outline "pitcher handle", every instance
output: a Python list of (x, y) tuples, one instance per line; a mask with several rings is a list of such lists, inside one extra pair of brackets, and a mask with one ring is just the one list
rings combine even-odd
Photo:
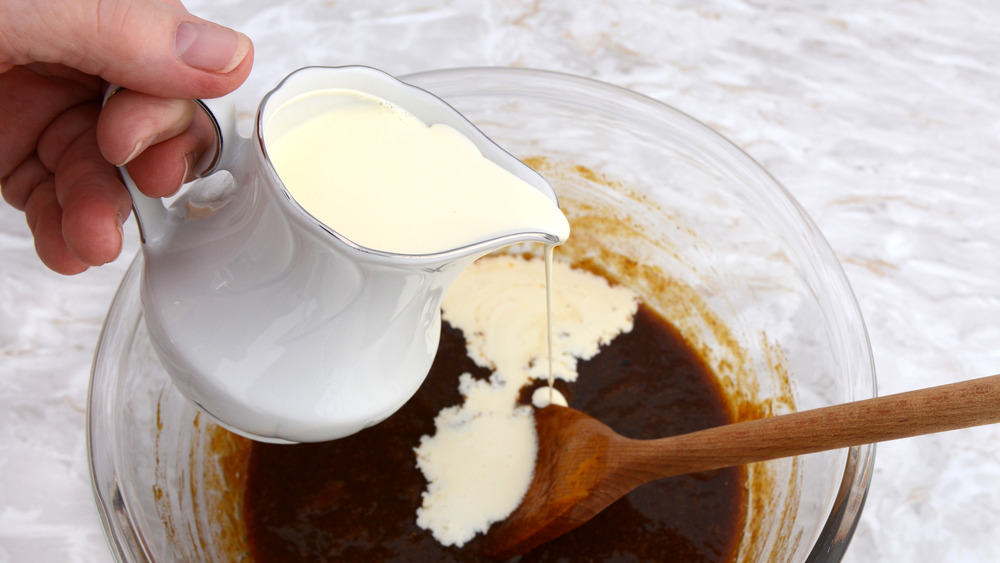
[[(235, 106), (230, 100), (221, 99), (193, 100), (208, 116), (215, 130), (216, 145), (215, 150), (204, 157), (196, 165), (196, 169), (204, 170), (198, 177), (206, 177), (220, 170), (232, 170), (238, 156), (241, 138), (238, 132)], [(159, 198), (151, 198), (140, 191), (124, 166), (119, 166), (118, 170), (131, 198), (143, 243), (147, 245), (158, 240), (168, 231), (167, 208)], [(122, 88), (112, 84), (105, 95), (103, 103)]]

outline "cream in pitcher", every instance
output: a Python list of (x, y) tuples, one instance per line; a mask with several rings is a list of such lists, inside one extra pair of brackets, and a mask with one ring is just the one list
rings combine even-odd
[[(316, 92), (291, 100), (288, 104), (311, 104), (324, 108), (313, 117), (293, 127), (273, 134), (271, 127), (264, 130), (266, 152), (287, 190), (306, 211), (350, 240), (364, 247), (401, 254), (431, 254), (488, 240), (498, 236), (539, 228), (564, 238), (569, 234), (565, 217), (547, 196), (485, 157), (469, 139), (447, 124), (426, 124), (400, 107), (360, 91), (339, 89)], [(272, 120), (280, 119), (282, 111), (279, 107)]]
[(244, 435), (268, 441), (321, 441), (352, 434), (389, 416), (405, 403), (424, 379), (435, 354), (440, 331), (440, 300), (461, 270), (484, 253), (518, 242), (533, 241), (556, 245), (567, 238), (570, 228), (545, 180), (497, 146), (442, 100), (373, 69), (362, 67), (310, 67), (291, 74), (260, 104), (255, 139), (237, 136), (234, 123), (216, 113), (222, 147), (215, 168), (227, 170), (233, 177), (206, 217), (192, 220), (182, 212), (191, 199), (168, 208), (141, 195), (126, 176), (143, 235), (144, 270), (141, 291), (145, 321), (154, 349), (179, 390), (224, 426)]

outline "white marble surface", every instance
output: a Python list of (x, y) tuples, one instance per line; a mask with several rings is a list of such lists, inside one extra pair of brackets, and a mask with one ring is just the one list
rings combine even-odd
[[(604, 1), (358, 0), (327, 1), (191, 0), (187, 6), (195, 13), (244, 30), (256, 41), (257, 66), (238, 99), (248, 111), (280, 74), (306, 64), (368, 64), (396, 74), (443, 67), (486, 65), (537, 67), (589, 76), (637, 90), (672, 105), (711, 125), (754, 156), (801, 202), (827, 236), (855, 288), (870, 331), (882, 395), (1000, 372), (1000, 162), (1000, 4), (994, 0), (694, 1), (608, 0)], [(137, 242), (130, 222), (127, 254), (115, 264), (68, 279), (46, 271), (36, 259), (23, 217), (0, 205), (0, 561), (62, 562), (111, 560), (91, 496), (84, 442), (86, 392), (91, 358), (105, 312)], [(1000, 559), (1000, 427), (988, 427), (885, 444), (880, 447), (868, 504), (847, 557), (847, 561), (990, 562)]]

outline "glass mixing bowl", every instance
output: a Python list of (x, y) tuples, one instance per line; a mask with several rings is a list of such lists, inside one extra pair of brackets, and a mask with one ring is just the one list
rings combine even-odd
[[(508, 151), (537, 168), (553, 185), (574, 229), (569, 243), (556, 254), (602, 272), (634, 289), (692, 342), (720, 378), (738, 420), (874, 397), (875, 375), (864, 323), (845, 275), (819, 231), (787, 192), (742, 151), (694, 119), (644, 96), (592, 80), (555, 73), (520, 69), (485, 68), (433, 71), (403, 78), (444, 98)], [(244, 460), (238, 440), (214, 426), (177, 392), (155, 358), (144, 326), (137, 289), (143, 261), (139, 255), (129, 269), (112, 304), (95, 356), (89, 402), (88, 447), (96, 499), (111, 549), (119, 561), (230, 561), (244, 556), (240, 506)], [(739, 548), (741, 561), (835, 561), (841, 559), (858, 521), (870, 481), (875, 446), (865, 446), (751, 465), (747, 469), (747, 518)]]

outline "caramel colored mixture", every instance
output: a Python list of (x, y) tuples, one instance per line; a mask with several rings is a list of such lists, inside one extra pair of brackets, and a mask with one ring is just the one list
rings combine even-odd
[[(417, 527), (415, 513), (427, 482), (415, 465), (414, 448), (422, 435), (434, 433), (434, 417), (442, 408), (461, 402), (457, 387), (458, 376), (467, 372), (484, 379), (490, 374), (469, 360), (461, 332), (445, 324), (438, 354), (426, 383), (403, 409), (382, 423), (350, 437), (333, 442), (287, 446), (254, 443), (251, 447), (243, 506), (250, 551), (254, 561), (480, 561), (483, 536), (478, 536), (461, 548), (442, 546), (426, 531)], [(653, 438), (689, 432), (731, 422), (731, 414), (715, 376), (672, 326), (641, 305), (632, 332), (618, 336), (594, 358), (580, 364), (578, 381), (570, 385), (556, 382), (571, 406), (600, 419), (623, 435), (638, 438)], [(744, 468), (732, 468), (655, 481), (632, 492), (585, 525), (515, 561), (733, 561), (745, 517), (746, 501)], [(521, 398), (529, 401), (532, 389), (525, 389)]]

